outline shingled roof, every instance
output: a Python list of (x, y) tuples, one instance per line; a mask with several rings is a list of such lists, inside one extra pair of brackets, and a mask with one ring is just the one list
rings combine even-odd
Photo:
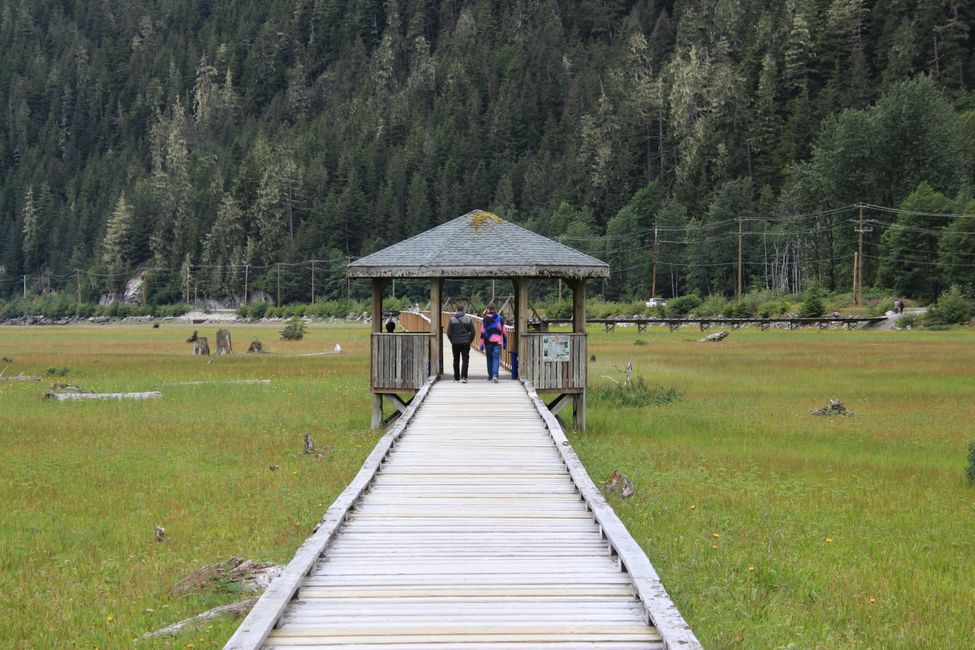
[(483, 210), (476, 210), (355, 261), (349, 265), (347, 275), (354, 278), (409, 277), (428, 278), (533, 277), (604, 278), (609, 276), (609, 265), (600, 260), (525, 229)]

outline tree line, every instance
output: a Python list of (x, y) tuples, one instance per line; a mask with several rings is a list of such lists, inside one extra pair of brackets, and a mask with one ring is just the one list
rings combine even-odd
[[(833, 290), (850, 286), (860, 235), (864, 236), (863, 281), (918, 297), (932, 296), (949, 284), (975, 288), (971, 219), (943, 216), (975, 213), (971, 198), (975, 169), (975, 63), (971, 7), (959, 0), (908, 0), (896, 3), (844, 0), (731, 1), (377, 0), (154, 1), (0, 0), (0, 86), (4, 91), (0, 130), (0, 296), (46, 290), (74, 291), (82, 268), (98, 291), (118, 290), (136, 272), (150, 275), (148, 301), (167, 304), (186, 298), (188, 272), (208, 297), (241, 296), (244, 284), (274, 294), (283, 264), (322, 260), (322, 298), (341, 298), (349, 290), (338, 271), (350, 260), (480, 207), (601, 257), (613, 266), (607, 298), (646, 296), (652, 291), (650, 265), (657, 260), (657, 294), (737, 293), (739, 239), (744, 286), (797, 291), (813, 282)], [(295, 275), (294, 297), (307, 293), (307, 278)], [(858, 204), (870, 206), (859, 224)]]

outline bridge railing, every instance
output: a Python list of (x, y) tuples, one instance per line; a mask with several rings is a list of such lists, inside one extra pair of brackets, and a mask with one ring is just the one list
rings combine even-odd
[(430, 338), (428, 334), (407, 332), (389, 333), (372, 333), (371, 352), (371, 385), (374, 390), (419, 390), (425, 383), (430, 373)]

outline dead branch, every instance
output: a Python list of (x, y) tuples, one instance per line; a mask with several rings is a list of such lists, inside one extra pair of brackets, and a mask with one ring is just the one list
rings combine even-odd
[(129, 399), (136, 400), (159, 399), (163, 397), (162, 393), (157, 391), (136, 392), (128, 393), (99, 393), (77, 392), (60, 392), (46, 391), (43, 397), (44, 400), (54, 399), (58, 401), (73, 400), (106, 400), (111, 399), (120, 400)]
[(140, 638), (144, 640), (177, 634), (188, 627), (195, 626), (222, 616), (227, 615), (237, 618), (243, 617), (251, 610), (258, 599), (251, 598), (226, 605), (217, 607), (195, 616), (146, 634)]

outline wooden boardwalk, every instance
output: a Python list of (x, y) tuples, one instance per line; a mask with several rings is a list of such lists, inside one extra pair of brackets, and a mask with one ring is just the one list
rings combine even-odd
[(660, 585), (650, 563), (589, 480), (554, 420), (528, 385), (509, 380), (496, 384), (486, 382), (483, 355), (471, 354), (471, 384), (453, 383), (447, 360), (445, 379), (427, 385), (410, 409), (379, 444), (355, 481), (329, 510), (322, 524), (240, 627), (226, 648), (302, 648), (488, 650), (652, 649), (701, 647)]

